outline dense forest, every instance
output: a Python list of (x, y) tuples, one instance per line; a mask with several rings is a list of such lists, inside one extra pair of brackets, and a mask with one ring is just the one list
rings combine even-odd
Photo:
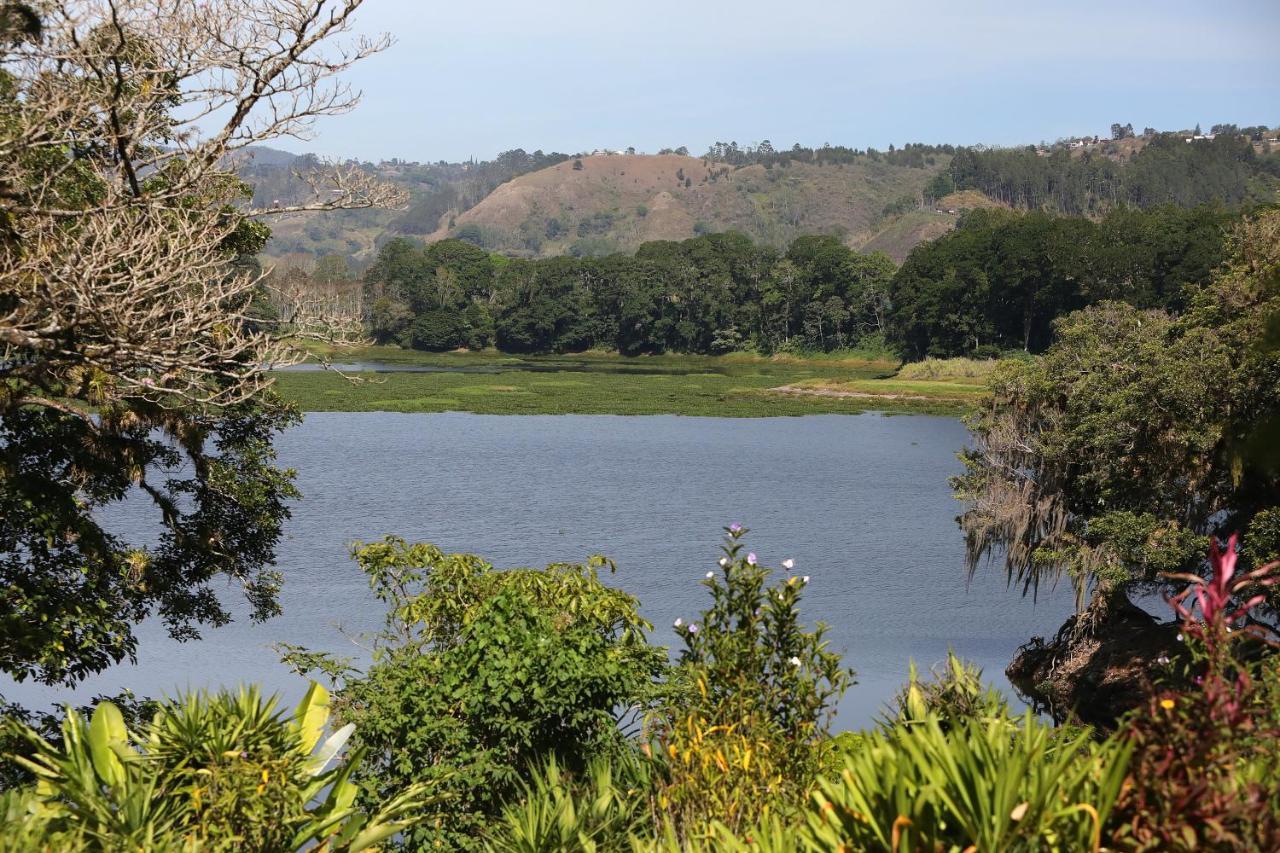
[(1045, 150), (1034, 147), (999, 149), (957, 148), (947, 173), (934, 183), (934, 191), (940, 196), (946, 189), (975, 189), (998, 201), (1021, 208), (1044, 209), (1071, 215), (1097, 215), (1124, 205), (1147, 208), (1168, 203), (1186, 207), (1216, 202), (1232, 205), (1272, 199), (1280, 176), (1280, 153), (1258, 152), (1250, 134), (1226, 132), (1215, 136), (1188, 138), (1180, 133), (1156, 134), (1130, 157), (1108, 156), (1105, 147), (1094, 146), (1076, 154), (1067, 145)]
[(1227, 227), (1238, 216), (1220, 207), (1181, 208), (1166, 206), (1147, 211), (1123, 207), (1100, 220), (998, 210), (970, 211), (954, 231), (916, 249), (899, 270), (885, 255), (859, 253), (830, 236), (801, 237), (780, 252), (733, 233), (647, 243), (633, 255), (618, 254), (600, 258), (513, 259), (489, 253), (465, 241), (447, 240), (423, 246), (403, 238), (388, 242), (364, 278), (369, 320), (376, 339), (425, 350), (489, 347), (520, 353), (573, 352), (602, 348), (628, 354), (673, 352), (711, 354), (747, 349), (765, 353), (893, 346), (905, 357), (993, 354), (1012, 349), (1040, 352), (1049, 344), (1054, 318), (1105, 299), (1124, 300), (1136, 306), (1178, 308), (1186, 287), (1203, 284), (1222, 261)]
[(1053, 320), (1069, 312), (1104, 300), (1120, 300), (1139, 307), (1180, 308), (1188, 288), (1206, 283), (1224, 258), (1227, 229), (1239, 216), (1214, 205), (1188, 209), (1166, 206), (1147, 211), (1122, 207), (1098, 221), (1036, 212), (1020, 214), (997, 210), (974, 210), (965, 215), (955, 230), (915, 249), (892, 279), (888, 328), (890, 341), (907, 358), (972, 354), (993, 355), (1010, 348), (1039, 353), (1050, 344)]

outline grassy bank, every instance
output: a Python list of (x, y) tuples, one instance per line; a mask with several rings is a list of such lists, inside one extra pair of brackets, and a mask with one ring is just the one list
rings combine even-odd
[(331, 372), (282, 372), (277, 375), (277, 390), (307, 411), (472, 412), (482, 414), (664, 414), (751, 417), (860, 412), (872, 410), (902, 413), (959, 414), (969, 407), (983, 388), (962, 383), (925, 381), (907, 383), (891, 378), (897, 366), (889, 362), (834, 358), (764, 358), (738, 354), (720, 357), (666, 355), (631, 358), (601, 353), (521, 358), (497, 353), (423, 353), (384, 347), (368, 347), (328, 354), (337, 364), (369, 362), (428, 369), (434, 372), (351, 372), (347, 377)]

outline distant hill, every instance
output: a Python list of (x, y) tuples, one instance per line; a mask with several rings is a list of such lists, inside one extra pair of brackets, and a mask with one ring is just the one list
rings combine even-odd
[(684, 239), (697, 234), (733, 230), (743, 232), (757, 242), (782, 247), (801, 234), (831, 234), (847, 239), (856, 234), (871, 233), (884, 220), (884, 208), (905, 198), (914, 208), (927, 182), (947, 165), (945, 155), (929, 167), (898, 166), (864, 157), (850, 163), (788, 163), (734, 167), (707, 159), (669, 154), (665, 155), (602, 155), (582, 157), (513, 179), (468, 210), (446, 222), (428, 239), (461, 236), (492, 250), (535, 256), (562, 254), (591, 255), (633, 250), (646, 241)]
[[(781, 248), (801, 234), (833, 234), (853, 248), (884, 252), (901, 262), (914, 246), (948, 232), (964, 210), (995, 205), (1098, 217), (1120, 204), (1142, 207), (1217, 202), (1232, 206), (1274, 199), (1280, 180), (1280, 143), (1274, 130), (1220, 126), (1204, 137), (1190, 130), (1108, 139), (1081, 137), (1047, 145), (999, 148), (910, 145), (885, 152), (837, 147), (782, 149), (717, 143), (701, 158), (679, 153), (573, 155), (514, 149), (486, 162), (420, 163), (395, 160), (361, 166), (408, 189), (412, 203), (403, 211), (348, 211), (274, 219), (267, 255), (289, 263), (308, 263), (325, 254), (341, 255), (359, 267), (371, 262), (382, 242), (400, 235), (431, 241), (453, 236), (510, 256), (596, 255), (633, 250), (646, 241), (684, 239), (704, 233), (738, 230), (759, 243)], [(291, 199), (302, 187), (291, 173), (315, 162), (312, 157), (256, 148), (240, 167), (259, 204)]]

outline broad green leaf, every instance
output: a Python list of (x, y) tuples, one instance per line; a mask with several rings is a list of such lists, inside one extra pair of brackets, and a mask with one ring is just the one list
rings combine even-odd
[(90, 754), (95, 771), (101, 780), (111, 786), (121, 785), (125, 780), (125, 768), (114, 747), (127, 744), (127, 732), (121, 712), (112, 702), (104, 701), (99, 704), (94, 712), (89, 729), (89, 740)]
[(348, 850), (353, 853), (369, 848), (390, 837), (405, 828), (405, 823), (388, 823), (386, 824), (376, 824), (364, 830), (352, 841)]
[(318, 742), (328, 721), (330, 714), (330, 696), (327, 690), (317, 682), (313, 681), (294, 713), (294, 721), (300, 734), (302, 752), (310, 752)]

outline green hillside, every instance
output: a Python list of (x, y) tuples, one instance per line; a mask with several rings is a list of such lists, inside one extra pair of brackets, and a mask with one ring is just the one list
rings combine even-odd
[[(766, 246), (782, 249), (799, 235), (834, 235), (853, 248), (885, 252), (900, 263), (913, 247), (950, 231), (964, 210), (995, 205), (1098, 217), (1119, 206), (1224, 204), (1232, 207), (1272, 199), (1280, 182), (1280, 158), (1273, 129), (1219, 127), (1215, 137), (1187, 137), (1183, 131), (1110, 139), (1061, 140), (1055, 144), (998, 149), (915, 145), (885, 152), (834, 147), (775, 150), (766, 142), (754, 148), (716, 142), (703, 157), (689, 156), (683, 148), (654, 155), (612, 152), (576, 155), (511, 150), (485, 162), (423, 164), (396, 160), (361, 166), (407, 189), (411, 200), (404, 211), (369, 210), (295, 215), (274, 219), (267, 255), (286, 264), (307, 266), (322, 255), (339, 255), (361, 267), (371, 263), (383, 243), (400, 235), (431, 241), (457, 237), (489, 250), (516, 257), (594, 256), (633, 251), (646, 241), (687, 239), (705, 233), (737, 231)], [(239, 170), (254, 187), (256, 204), (291, 200), (305, 188), (293, 173), (313, 160), (264, 149)]]

